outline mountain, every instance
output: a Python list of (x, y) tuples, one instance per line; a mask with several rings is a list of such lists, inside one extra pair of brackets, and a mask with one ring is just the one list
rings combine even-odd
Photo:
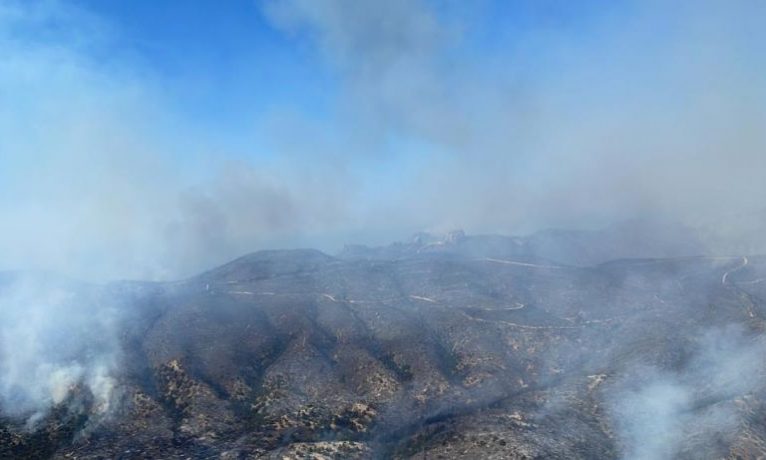
[(644, 220), (634, 220), (614, 225), (599, 231), (550, 229), (537, 232), (527, 236), (513, 237), (498, 235), (466, 235), (461, 229), (441, 235), (418, 233), (411, 240), (380, 247), (370, 247), (359, 245), (347, 245), (337, 256), (343, 259), (356, 259), (383, 260), (407, 258), (422, 254), (445, 253), (456, 254), (468, 257), (486, 257), (513, 258), (534, 261), (548, 261), (567, 265), (590, 266), (618, 259), (637, 258), (660, 258), (694, 256), (708, 253), (709, 244), (696, 230), (674, 223)]
[[(766, 259), (758, 256), (631, 258), (605, 259), (609, 253), (625, 257), (620, 246), (593, 235), (546, 233), (526, 238), (419, 235), (411, 241), (381, 248), (349, 247), (336, 257), (312, 250), (256, 252), (189, 279), (170, 283), (118, 282), (100, 286), (61, 282), (82, 298), (119, 302), (122, 313), (114, 333), (120, 352), (113, 376), (117, 385), (107, 412), (98, 403), (98, 395), (85, 383), (70, 384), (65, 395), (34, 421), (5, 414), (0, 421), (0, 458), (540, 458), (755, 458), (766, 455), (766, 396), (764, 331), (766, 324)], [(576, 249), (565, 254), (550, 244), (554, 239)]]

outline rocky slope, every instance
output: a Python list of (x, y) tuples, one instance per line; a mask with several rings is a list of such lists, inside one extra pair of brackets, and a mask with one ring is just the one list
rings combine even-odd
[(354, 247), (337, 258), (312, 250), (257, 252), (190, 279), (173, 283), (119, 283), (71, 288), (99, 299), (118, 299), (124, 310), (117, 334), (121, 352), (115, 373), (116, 389), (106, 411), (86, 385), (70, 385), (66, 396), (31, 426), (25, 417), (4, 415), (0, 424), (0, 458), (13, 458), (758, 458), (766, 454), (766, 385), (762, 336), (766, 323), (766, 258), (737, 256), (618, 260), (589, 266), (568, 265), (525, 251), (511, 251), (512, 239), (481, 243), (459, 234), (448, 239), (378, 251)]

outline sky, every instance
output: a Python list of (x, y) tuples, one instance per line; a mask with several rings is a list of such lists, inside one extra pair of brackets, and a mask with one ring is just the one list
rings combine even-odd
[(522, 234), (549, 227), (595, 228), (639, 217), (658, 216), (696, 225), (714, 223), (721, 237), (751, 235), (764, 218), (766, 123), (765, 3), (758, 1), (616, 1), (293, 0), (167, 1), (117, 0), (0, 0), (0, 269), (43, 269), (92, 280), (123, 278), (172, 279), (187, 276), (247, 252), (265, 248), (310, 246), (333, 252), (346, 243), (382, 244), (418, 232), (462, 228), (471, 233)]

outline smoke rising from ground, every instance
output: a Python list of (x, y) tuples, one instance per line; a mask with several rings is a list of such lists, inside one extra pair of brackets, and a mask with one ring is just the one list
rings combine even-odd
[(607, 398), (618, 435), (623, 447), (624, 458), (631, 460), (657, 460), (676, 457), (683, 448), (685, 440), (692, 439), (714, 441), (717, 436), (727, 440), (737, 428), (741, 417), (732, 403), (732, 399), (756, 390), (763, 378), (765, 369), (763, 360), (766, 344), (761, 337), (747, 337), (739, 326), (707, 331), (702, 334), (689, 362), (681, 370), (664, 370), (640, 366), (633, 369), (608, 391)]
[(118, 341), (120, 312), (113, 300), (84, 294), (83, 286), (57, 278), (40, 275), (19, 275), (9, 277), (0, 288), (0, 309), (3, 321), (0, 325), (0, 409), (4, 415), (26, 418), (32, 426), (52, 407), (65, 402), (73, 388), (83, 386), (93, 397), (97, 413), (107, 414), (115, 396), (115, 374), (120, 356)]

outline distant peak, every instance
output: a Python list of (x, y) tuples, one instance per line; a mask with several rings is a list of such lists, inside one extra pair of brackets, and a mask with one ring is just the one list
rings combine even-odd
[(440, 234), (425, 232), (419, 232), (414, 235), (411, 240), (412, 243), (418, 245), (441, 244), (452, 244), (460, 242), (466, 238), (465, 232), (461, 229), (456, 229)]

